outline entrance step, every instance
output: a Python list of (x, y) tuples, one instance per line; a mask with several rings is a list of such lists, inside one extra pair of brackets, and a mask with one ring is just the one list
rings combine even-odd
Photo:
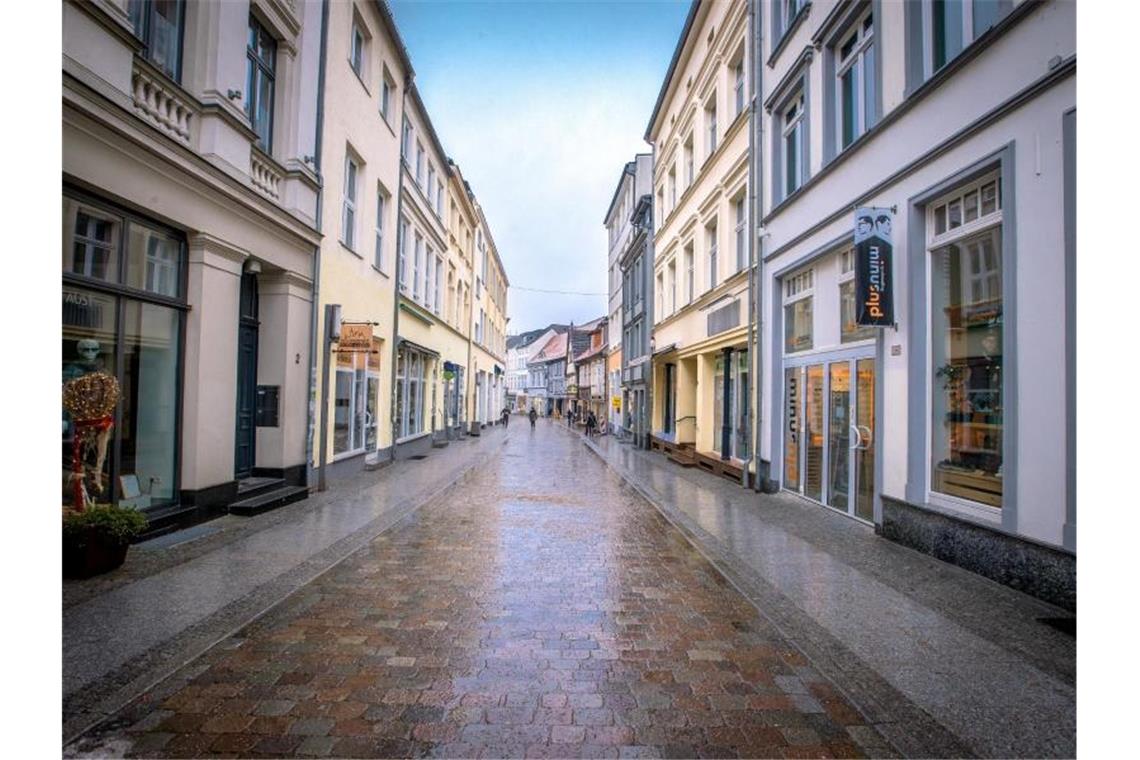
[(228, 510), (230, 514), (242, 516), (253, 516), (307, 498), (308, 494), (308, 488), (304, 486), (281, 486), (279, 487), (239, 501), (229, 505)]
[(690, 468), (696, 466), (697, 463), (695, 459), (687, 454), (682, 450), (676, 450), (667, 453), (666, 458), (670, 461), (675, 463), (683, 467)]
[(259, 476), (253, 476), (238, 480), (238, 485), (237, 494), (240, 499), (248, 499), (274, 490), (284, 485), (286, 481), (282, 478)]

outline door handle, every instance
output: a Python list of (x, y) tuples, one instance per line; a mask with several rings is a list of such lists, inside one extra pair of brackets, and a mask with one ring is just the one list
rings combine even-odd
[(854, 438), (855, 442), (850, 445), (848, 449), (854, 450), (860, 447), (862, 441), (862, 437), (858, 427), (854, 423), (849, 425), (850, 430), (854, 432)]

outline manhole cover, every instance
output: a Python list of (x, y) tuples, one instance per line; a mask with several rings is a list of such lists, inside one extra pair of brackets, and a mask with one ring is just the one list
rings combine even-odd
[(1038, 621), (1056, 629), (1075, 638), (1076, 636), (1076, 617), (1046, 617), (1044, 618), (1038, 618)]

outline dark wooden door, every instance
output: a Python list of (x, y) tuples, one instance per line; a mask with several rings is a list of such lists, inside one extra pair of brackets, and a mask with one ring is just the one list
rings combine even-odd
[(254, 467), (255, 457), (255, 416), (258, 351), (258, 311), (257, 280), (255, 274), (243, 274), (241, 287), (238, 345), (236, 428), (235, 451), (235, 478), (240, 479), (251, 475)]

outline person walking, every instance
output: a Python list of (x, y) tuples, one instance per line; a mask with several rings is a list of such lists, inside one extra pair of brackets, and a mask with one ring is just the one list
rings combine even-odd
[(536, 421), (538, 415), (535, 409), (531, 408), (528, 414), (528, 418), (530, 422), (531, 429), (534, 430)]
[(593, 410), (590, 410), (587, 415), (586, 420), (586, 432), (588, 437), (593, 437), (595, 433), (597, 425), (597, 418)]
[(505, 407), (502, 411), (501, 416), (501, 421), (505, 429), (509, 426), (510, 412), (509, 408)]

